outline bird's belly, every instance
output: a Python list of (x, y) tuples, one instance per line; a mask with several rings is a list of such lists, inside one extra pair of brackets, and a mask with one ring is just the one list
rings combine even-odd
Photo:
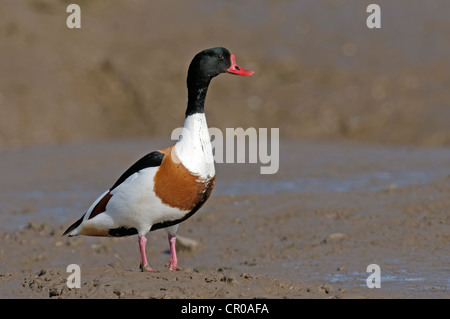
[(118, 227), (123, 226), (133, 227), (140, 231), (144, 232), (149, 230), (153, 224), (169, 219), (178, 219), (183, 217), (188, 212), (176, 207), (172, 207), (162, 202), (160, 198), (155, 194), (154, 187), (154, 176), (157, 168), (147, 168), (132, 176), (113, 191), (113, 195), (108, 204), (105, 213), (110, 216), (114, 221), (114, 225)]

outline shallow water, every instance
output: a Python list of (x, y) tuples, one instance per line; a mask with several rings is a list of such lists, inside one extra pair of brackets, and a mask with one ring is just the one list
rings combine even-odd
[(374, 171), (369, 171), (346, 176), (305, 178), (301, 178), (286, 180), (268, 180), (263, 183), (259, 180), (239, 180), (232, 182), (219, 184), (215, 191), (220, 194), (232, 195), (249, 193), (270, 194), (281, 192), (304, 193), (315, 192), (348, 192), (352, 191), (375, 192), (384, 190), (388, 191), (396, 188), (424, 184), (432, 182), (448, 173), (448, 169), (442, 168), (432, 168), (428, 170), (418, 171), (411, 171), (407, 170), (398, 172)]
[[(248, 194), (298, 193), (367, 192), (388, 191), (404, 187), (430, 183), (450, 175), (450, 148), (417, 148), (358, 145), (353, 143), (308, 143), (283, 140), (280, 143), (280, 167), (278, 173), (271, 175), (261, 175), (258, 170), (264, 164), (216, 164), (217, 176), (213, 196)], [(121, 173), (123, 169), (135, 161), (151, 145), (160, 145), (165, 141), (124, 140), (115, 142), (70, 144), (65, 146), (38, 146), (0, 153), (3, 177), (0, 194), (0, 223), (2, 228), (15, 229), (25, 226), (28, 220), (38, 220), (46, 217), (62, 223), (72, 218), (74, 214), (83, 214), (87, 208)], [(118, 158), (117, 163), (111, 161), (105, 166), (100, 159), (104, 157)], [(46, 180), (41, 177), (46, 170), (55, 172)], [(67, 158), (73, 163), (66, 163)], [(90, 179), (86, 174), (92, 174)]]
[[(407, 263), (398, 261), (399, 262), (380, 267), (380, 281), (382, 290), (418, 290), (426, 293), (438, 289), (450, 289), (450, 270), (444, 266), (437, 267), (428, 265)], [(331, 283), (335, 283), (342, 287), (367, 287), (367, 278), (372, 274), (367, 272), (354, 270), (337, 270), (325, 276), (323, 272), (317, 271), (307, 272), (310, 268), (297, 262), (287, 263), (282, 265), (282, 271), (286, 271), (292, 274), (297, 274), (297, 280), (301, 280), (306, 277), (312, 280), (319, 280), (323, 279)]]
[[(418, 171), (386, 172), (370, 171), (346, 176), (332, 177), (306, 177), (287, 180), (268, 180), (263, 182), (257, 179), (238, 180), (217, 183), (214, 192), (214, 196), (249, 194), (273, 194), (282, 192), (296, 194), (342, 192), (369, 192), (388, 191), (398, 188), (429, 183), (443, 176), (448, 170), (441, 168), (434, 168), (429, 170)], [(0, 212), (12, 211), (12, 214), (3, 214), (0, 218), (2, 228), (12, 230), (25, 227), (30, 220), (50, 219), (56, 222), (66, 222), (74, 217), (77, 211), (80, 216), (83, 214), (96, 195), (102, 193), (101, 189), (84, 190), (77, 187), (65, 190), (51, 191), (34, 190), (15, 192), (7, 192), (0, 195)], [(15, 210), (15, 205), (22, 202), (29, 202), (28, 206), (20, 210)]]
[[(256, 179), (235, 180), (224, 182), (218, 182), (214, 190), (214, 196), (248, 194), (273, 194), (282, 192), (287, 193), (306, 193), (355, 192), (368, 192), (389, 191), (397, 188), (429, 183), (443, 176), (449, 171), (443, 167), (419, 171), (382, 172), (376, 171), (370, 171), (336, 177), (303, 177), (292, 179), (270, 180), (263, 181)], [(103, 190), (84, 190), (74, 186), (72, 189), (52, 191), (34, 190), (15, 192), (6, 192), (0, 195), (0, 212), (12, 211), (12, 214), (3, 214), (0, 218), (2, 228), (9, 229), (21, 228), (27, 225), (29, 220), (51, 219), (57, 222), (65, 222), (73, 216), (74, 210), (78, 210), (81, 215), (86, 209), (95, 194), (101, 194)], [(29, 206), (20, 211), (14, 209), (15, 203), (28, 202)]]

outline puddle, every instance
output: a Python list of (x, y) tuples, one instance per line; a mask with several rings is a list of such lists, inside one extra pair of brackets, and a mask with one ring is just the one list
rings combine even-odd
[[(379, 171), (359, 173), (345, 176), (333, 177), (298, 178), (290, 180), (242, 180), (224, 181), (216, 184), (214, 191), (214, 196), (258, 193), (259, 194), (270, 194), (282, 192), (297, 193), (308, 193), (347, 192), (352, 191), (371, 192), (421, 184), (430, 183), (444, 174), (443, 169), (433, 169), (435, 170), (423, 171), (385, 172)], [(102, 190), (83, 190), (79, 187), (74, 187), (70, 190), (47, 191), (35, 190), (20, 192), (9, 192), (1, 194), (0, 211), (11, 211), (16, 212), (10, 215), (2, 214), (0, 218), (1, 225), (9, 229), (23, 228), (31, 220), (37, 221), (41, 218), (50, 218), (58, 222), (65, 222), (73, 217), (75, 211), (79, 211), (79, 217), (83, 214), (89, 205), (93, 201), (96, 194), (101, 194)], [(15, 211), (15, 207), (19, 207), (24, 202), (28, 203), (23, 212)]]
[(38, 222), (42, 219), (58, 223), (81, 217), (85, 213), (87, 204), (94, 200), (95, 194), (100, 192), (92, 190), (71, 189), (73, 190), (49, 191), (36, 190), (17, 192), (7, 192), (0, 194), (0, 228), (8, 230), (13, 230), (22, 229), (27, 226), (30, 221)]
[[(382, 272), (381, 277), (381, 288), (388, 289), (408, 289), (421, 290), (444, 289), (450, 289), (450, 280), (448, 271), (437, 271), (435, 270), (431, 273), (427, 272), (426, 274), (414, 272), (409, 272), (403, 269), (401, 269), (394, 272)], [(347, 274), (340, 273), (325, 277), (325, 280), (335, 283), (350, 287), (354, 286), (367, 287), (366, 281), (370, 273), (355, 272)]]
[[(409, 269), (403, 269), (401, 263), (381, 267), (380, 281), (381, 285), (380, 289), (391, 290), (407, 290), (419, 292), (421, 291), (444, 290), (450, 289), (450, 269), (443, 267), (435, 267), (413, 263), (408, 265)], [(287, 276), (303, 282), (308, 281), (312, 282), (317, 281), (324, 281), (335, 284), (339, 287), (367, 287), (367, 278), (372, 274), (366, 272), (360, 271), (351, 270), (332, 271), (330, 274), (312, 270), (316, 268), (294, 262), (290, 262), (282, 264), (282, 270), (284, 274), (289, 273)]]
[(359, 191), (374, 192), (393, 189), (401, 187), (424, 184), (432, 182), (445, 174), (445, 171), (441, 169), (432, 169), (434, 170), (422, 171), (380, 172), (381, 171), (367, 172), (345, 176), (333, 177), (318, 177), (314, 178), (310, 177), (298, 178), (290, 180), (272, 180), (268, 179), (250, 180), (240, 180), (222, 183), (217, 183), (216, 192), (222, 195), (231, 195), (255, 193), (264, 194), (271, 194), (281, 192), (299, 193), (318, 192), (340, 192)]

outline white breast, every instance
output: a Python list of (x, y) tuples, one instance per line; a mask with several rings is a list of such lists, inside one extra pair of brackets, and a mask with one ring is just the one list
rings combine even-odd
[(211, 142), (205, 115), (204, 113), (197, 113), (189, 116), (185, 119), (184, 126), (179, 139), (174, 148), (177, 156), (188, 170), (202, 178), (207, 179), (212, 178), (215, 174), (214, 161)]

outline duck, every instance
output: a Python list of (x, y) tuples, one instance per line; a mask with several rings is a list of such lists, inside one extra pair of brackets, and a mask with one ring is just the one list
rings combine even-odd
[(204, 107), (208, 88), (212, 79), (223, 73), (250, 77), (254, 72), (237, 66), (235, 56), (222, 46), (203, 50), (194, 56), (188, 68), (187, 82), (188, 99), (184, 123), (179, 139), (171, 146), (151, 152), (138, 160), (125, 171), (112, 186), (95, 200), (82, 217), (67, 228), (63, 235), (71, 237), (81, 235), (89, 236), (120, 237), (137, 235), (140, 255), (139, 268), (142, 272), (155, 271), (149, 265), (146, 255), (147, 234), (158, 229), (165, 229), (168, 235), (170, 258), (166, 265), (171, 270), (179, 270), (176, 252), (176, 235), (179, 223), (183, 222), (197, 212), (209, 198), (215, 183), (215, 168), (211, 142)]

